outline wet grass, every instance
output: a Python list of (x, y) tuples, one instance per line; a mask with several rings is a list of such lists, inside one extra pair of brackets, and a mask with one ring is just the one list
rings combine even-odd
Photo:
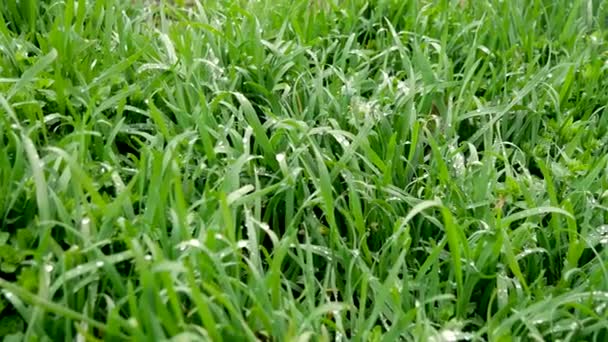
[(116, 1), (63, 1), (5, 0), (0, 9), (0, 335), (10, 340), (213, 340), (340, 341), (344, 340), (497, 341), (526, 340), (605, 341), (608, 337), (608, 118), (608, 8), (603, 1), (563, 0), (464, 1), (382, 0), (200, 1), (187, 6)]

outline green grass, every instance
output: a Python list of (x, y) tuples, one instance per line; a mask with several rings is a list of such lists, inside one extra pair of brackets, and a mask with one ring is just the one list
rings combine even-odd
[(0, 10), (0, 335), (7, 341), (109, 340), (353, 341), (507, 341), (518, 340), (606, 341), (608, 335), (608, 4), (599, 0), (374, 0), (220, 0), (147, 4), (141, 1), (3, 0)]

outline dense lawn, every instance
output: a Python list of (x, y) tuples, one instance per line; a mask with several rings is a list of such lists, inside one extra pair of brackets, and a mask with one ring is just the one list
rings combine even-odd
[(87, 0), (2, 0), (0, 6), (0, 333), (8, 341), (108, 340), (173, 341), (398, 341), (514, 341), (518, 340), (607, 341), (608, 337), (608, 2), (600, 0), (203, 0), (161, 5), (159, 1)]

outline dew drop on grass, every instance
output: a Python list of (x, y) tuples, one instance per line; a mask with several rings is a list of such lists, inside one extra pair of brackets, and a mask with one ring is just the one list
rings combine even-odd
[(133, 327), (137, 327), (138, 325), (137, 319), (133, 317), (132, 317), (127, 320), (129, 321), (127, 321), (129, 325)]
[(184, 241), (178, 245), (180, 246), (177, 248), (181, 251), (185, 251), (185, 250), (190, 247), (199, 248), (203, 247), (200, 241), (196, 239), (189, 239), (191, 240)]

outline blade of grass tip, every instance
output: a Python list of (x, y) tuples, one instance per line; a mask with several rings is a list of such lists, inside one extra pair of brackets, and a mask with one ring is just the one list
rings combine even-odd
[(29, 137), (22, 135), (23, 144), (31, 169), (36, 187), (36, 200), (41, 221), (45, 222), (51, 220), (51, 211), (49, 205), (48, 191), (43, 169), (43, 164), (32, 141)]
[(199, 112), (195, 120), (205, 153), (207, 157), (210, 162), (214, 162), (216, 158), (216, 154), (213, 145), (212, 137), (208, 130), (213, 126), (208, 124), (208, 117), (211, 115), (207, 104), (207, 100), (202, 91), (203, 90), (199, 90), (199, 102), (201, 103), (201, 107)]
[(260, 250), (258, 242), (258, 233), (253, 222), (250, 210), (247, 208), (245, 208), (245, 224), (247, 232), (248, 242), (249, 256), (250, 264), (253, 270), (253, 275), (256, 276), (263, 272), (262, 264), (260, 256)]
[(28, 83), (32, 82), (38, 74), (47, 68), (50, 64), (54, 62), (58, 55), (56, 50), (52, 49), (49, 53), (42, 57), (38, 59), (34, 65), (28, 69), (22, 74), (20, 78), (9, 90), (7, 94), (7, 100), (9, 100), (18, 92)]
[(264, 153), (264, 156), (267, 162), (274, 167), (276, 166), (275, 153), (274, 149), (256, 112), (248, 99), (243, 94), (236, 92), (232, 92), (232, 93), (238, 101), (248, 123), (252, 127), (256, 141), (261, 146)]
[[(520, 267), (514, 250), (513, 249), (509, 236), (503, 225), (500, 230), (501, 238), (501, 250), (504, 254), (508, 265), (512, 272), (519, 281), (525, 292), (529, 295), (530, 291), (526, 279), (523, 274)], [(497, 218), (497, 222), (499, 226), (501, 226), (501, 222), (500, 218)]]
[(172, 136), (173, 136), (170, 131), (167, 122), (166, 117), (154, 104), (152, 99), (148, 99), (148, 104), (150, 109), (149, 114), (155, 124), (166, 141), (170, 141)]
[(410, 220), (414, 218), (416, 215), (422, 212), (427, 209), (434, 207), (441, 207), (442, 205), (441, 201), (437, 200), (425, 200), (415, 205), (408, 213), (399, 226), (403, 227), (408, 224)]
[(337, 226), (335, 219), (334, 206), (333, 191), (333, 187), (332, 187), (329, 173), (322, 156), (317, 145), (309, 138), (312, 147), (313, 147), (317, 163), (319, 174), (318, 185), (325, 208), (325, 213), (327, 217), (328, 222), (334, 234), (337, 234), (338, 231)]
[[(444, 219), (444, 226), (446, 233), (455, 275), (456, 279), (458, 296), (460, 298), (466, 296), (459, 296), (464, 293), (464, 287), (461, 254), (460, 238), (458, 237), (461, 235), (459, 231), (460, 227), (456, 223), (452, 215), (448, 208), (442, 207), (441, 211)], [(465, 313), (466, 304), (459, 300), (457, 307), (457, 315), (462, 318)]]
[[(567, 218), (568, 241), (567, 262), (567, 266), (565, 271), (571, 270), (577, 267), (579, 259), (581, 257), (585, 247), (583, 243), (582, 244), (578, 238), (578, 230), (576, 221), (573, 216)], [(565, 200), (563, 205), (568, 212), (573, 213), (574, 211), (573, 207), (569, 200)]]
[[(551, 206), (556, 207), (559, 205), (556, 188), (553, 179), (553, 174), (544, 161), (540, 158), (536, 158), (537, 165), (538, 165), (545, 181), (546, 190), (549, 197), (550, 203)], [(558, 217), (553, 214), (550, 220), (549, 225), (555, 236), (560, 236), (560, 222), (558, 222)], [(560, 238), (556, 238), (556, 250), (562, 251), (561, 244), (562, 242)]]
[(223, 192), (220, 192), (217, 194), (220, 206), (220, 211), (223, 223), (223, 231), (226, 236), (231, 243), (236, 243), (235, 220), (233, 216), (233, 212), (228, 203), (227, 195)]
[(427, 141), (431, 147), (433, 155), (436, 157), (432, 159), (437, 163), (438, 174), (440, 182), (445, 186), (449, 188), (452, 183), (450, 179), (449, 172), (443, 156), (435, 139), (432, 132), (426, 128), (424, 128), (424, 132), (426, 133)]

